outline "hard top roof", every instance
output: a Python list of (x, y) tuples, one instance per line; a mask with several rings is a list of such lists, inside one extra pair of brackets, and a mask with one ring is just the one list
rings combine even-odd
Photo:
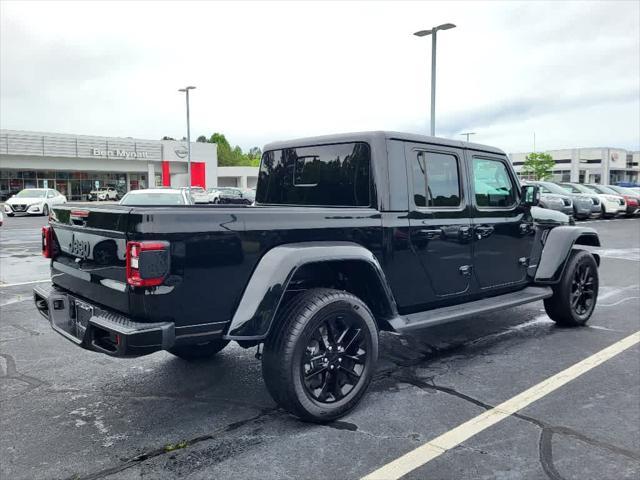
[(310, 137), (281, 141), (277, 141), (269, 143), (264, 146), (264, 151), (296, 147), (307, 146), (331, 143), (342, 143), (359, 141), (370, 142), (374, 140), (389, 139), (395, 139), (427, 144), (448, 146), (458, 148), (463, 148), (506, 155), (501, 149), (486, 145), (438, 137), (408, 133), (389, 131), (366, 131), (362, 132), (343, 133)]

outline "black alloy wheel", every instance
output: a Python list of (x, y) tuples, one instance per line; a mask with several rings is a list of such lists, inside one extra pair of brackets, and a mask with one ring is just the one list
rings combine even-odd
[(598, 265), (593, 255), (585, 250), (572, 250), (559, 283), (553, 286), (553, 296), (544, 300), (545, 309), (550, 318), (559, 325), (566, 326), (580, 326), (585, 324), (590, 318), (594, 311), (597, 300), (599, 285)]
[(595, 300), (594, 283), (594, 275), (591, 265), (584, 263), (579, 265), (575, 270), (571, 288), (571, 307), (577, 315), (582, 316), (586, 314), (591, 308)]
[(324, 288), (309, 289), (295, 296), (278, 313), (275, 324), (266, 340), (262, 359), (263, 375), (269, 393), (282, 408), (306, 421), (322, 423), (332, 421), (346, 414), (354, 408), (365, 393), (373, 375), (378, 355), (378, 329), (372, 313), (364, 302), (349, 292)]
[(367, 360), (367, 347), (360, 318), (346, 312), (341, 314), (330, 314), (319, 324), (308, 340), (305, 352), (301, 359), (302, 365), (301, 372), (302, 378), (307, 394), (314, 400), (324, 403), (333, 403), (343, 398), (351, 392), (361, 380)]

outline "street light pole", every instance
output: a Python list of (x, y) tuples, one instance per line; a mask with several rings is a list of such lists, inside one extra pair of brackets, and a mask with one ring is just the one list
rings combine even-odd
[(447, 23), (432, 28), (431, 30), (422, 30), (414, 33), (415, 36), (422, 37), (429, 35), (432, 35), (432, 47), (431, 70), (431, 116), (430, 135), (435, 137), (435, 110), (436, 88), (436, 55), (437, 35), (437, 31), (455, 28), (455, 24)]
[(191, 188), (192, 184), (191, 169), (191, 162), (190, 127), (190, 122), (189, 99), (189, 90), (195, 89), (195, 86), (188, 86), (182, 89), (179, 89), (180, 92), (185, 92), (186, 96), (186, 106), (187, 124), (188, 164), (188, 190), (189, 198), (191, 198)]
[(459, 134), (462, 136), (466, 136), (466, 141), (469, 142), (469, 139), (470, 135), (474, 135), (476, 133), (474, 132), (466, 132)]

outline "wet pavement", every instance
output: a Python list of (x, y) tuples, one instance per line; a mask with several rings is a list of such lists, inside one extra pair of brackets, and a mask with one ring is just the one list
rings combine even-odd
[[(598, 230), (603, 241), (600, 302), (588, 327), (576, 329), (557, 328), (545, 314), (541, 302), (424, 331), (413, 337), (382, 334), (379, 369), (360, 407), (341, 420), (325, 426), (302, 423), (276, 407), (262, 381), (260, 363), (254, 357), (255, 349), (245, 350), (234, 344), (210, 361), (190, 364), (164, 352), (136, 359), (117, 359), (81, 350), (53, 332), (31, 304), (33, 282), (47, 281), (48, 264), (40, 255), (40, 229), (44, 218), (6, 218), (0, 231), (0, 479), (184, 478), (189, 479), (357, 479), (640, 329), (640, 219), (581, 222)], [(636, 345), (403, 477), (414, 479), (636, 479), (640, 477), (640, 348)]]

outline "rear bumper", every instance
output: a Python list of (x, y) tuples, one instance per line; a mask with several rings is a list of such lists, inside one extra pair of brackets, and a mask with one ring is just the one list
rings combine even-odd
[(72, 295), (51, 285), (35, 287), (33, 291), (34, 301), (39, 312), (48, 319), (53, 329), (72, 342), (86, 349), (118, 357), (135, 357), (171, 348), (175, 342), (175, 328), (173, 322), (150, 323), (136, 322), (125, 316), (104, 309)]

